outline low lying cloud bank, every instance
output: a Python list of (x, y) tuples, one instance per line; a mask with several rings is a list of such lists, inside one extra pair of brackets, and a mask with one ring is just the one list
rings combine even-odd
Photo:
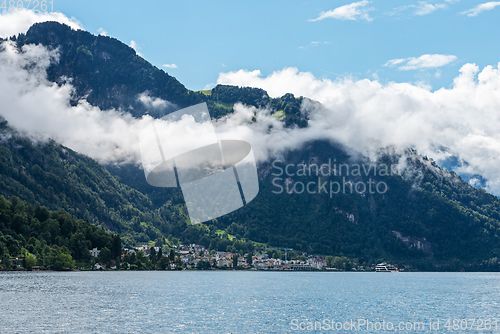
[(384, 85), (377, 81), (346, 79), (329, 80), (315, 78), (310, 72), (300, 72), (295, 68), (286, 68), (263, 77), (259, 71), (249, 71), (243, 70), (219, 74), (218, 83), (231, 85), (257, 87), (266, 90), (271, 97), (278, 97), (288, 93), (309, 98), (321, 102), (322, 106), (316, 108), (310, 115), (309, 127), (302, 136), (286, 136), (293, 141), (309, 138), (329, 138), (340, 142), (374, 159), (381, 148), (388, 147), (406, 148), (414, 146), (420, 153), (442, 162), (453, 154), (469, 164), (458, 171), (460, 173), (479, 174), (488, 180), (487, 190), (500, 196), (500, 170), (497, 162), (500, 156), (500, 77), (498, 67), (488, 66), (481, 70), (476, 64), (465, 64), (454, 79), (451, 89), (442, 88), (433, 92), (427, 88), (405, 83), (391, 83)]
[(85, 100), (81, 100), (77, 106), (71, 106), (70, 101), (73, 88), (70, 82), (60, 86), (47, 80), (45, 71), (51, 62), (59, 61), (57, 51), (50, 51), (39, 45), (25, 45), (19, 53), (13, 42), (3, 42), (0, 46), (0, 99), (2, 103), (0, 109), (0, 115), (8, 121), (9, 125), (36, 141), (44, 141), (52, 139), (72, 149), (90, 156), (103, 163), (119, 161), (138, 161), (138, 138), (137, 133), (144, 124), (151, 121), (151, 117), (146, 116), (141, 119), (135, 119), (129, 114), (114, 110), (103, 111), (88, 104)]
[[(0, 44), (0, 98), (2, 102), (0, 114), (13, 129), (37, 142), (43, 143), (51, 139), (81, 153), (89, 156), (104, 164), (125, 163), (141, 164), (139, 133), (154, 120), (148, 113), (140, 118), (134, 118), (130, 113), (120, 110), (103, 110), (89, 104), (84, 98), (74, 107), (70, 103), (74, 89), (70, 80), (60, 86), (48, 80), (46, 71), (50, 64), (59, 60), (58, 50), (50, 51), (40, 45), (26, 45), (19, 51), (14, 42), (7, 41)], [(304, 138), (297, 142), (287, 139), (293, 130), (285, 130), (282, 123), (272, 116), (270, 110), (259, 110), (238, 104), (235, 108), (235, 113), (216, 122), (219, 139), (241, 139), (254, 143), (260, 162), (285, 150), (295, 148), (306, 140)], [(175, 123), (159, 120), (155, 123), (160, 134), (166, 143), (177, 149), (190, 143), (178, 141), (179, 134), (192, 133), (191, 141), (212, 143), (211, 134), (205, 130), (206, 124), (184, 119)], [(147, 90), (136, 97), (152, 115), (158, 110), (172, 109), (176, 107), (172, 103), (150, 95)], [(268, 143), (269, 138), (277, 144)], [(255, 115), (257, 122), (252, 122)], [(185, 124), (191, 124), (188, 129)]]

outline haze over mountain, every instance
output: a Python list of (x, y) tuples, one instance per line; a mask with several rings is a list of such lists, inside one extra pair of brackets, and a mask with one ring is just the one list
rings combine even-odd
[[(440, 143), (468, 160), (470, 170), (487, 178), (488, 189), (495, 189), (496, 172), (492, 168), (496, 136), (493, 130), (498, 102), (497, 71), (491, 68), (482, 70), (478, 84), (474, 82), (475, 67), (465, 66), (453, 89), (434, 92), (406, 84), (392, 84), (386, 87), (368, 80), (319, 81), (309, 75), (288, 68), (262, 80), (255, 72), (238, 72), (220, 76), (220, 82), (264, 87), (269, 90), (220, 85), (210, 91), (194, 92), (187, 89), (173, 77), (151, 65), (128, 46), (113, 38), (98, 36), (54, 22), (33, 25), (27, 33), (2, 42), (0, 54), (0, 82), (1, 114), (6, 120), (3, 131), (2, 191), (5, 197), (15, 195), (26, 201), (43, 204), (53, 209), (63, 208), (78, 218), (90, 219), (122, 234), (129, 245), (150, 240), (172, 245), (178, 242), (200, 243), (212, 249), (253, 249), (253, 241), (320, 254), (345, 255), (367, 264), (384, 258), (428, 269), (437, 264), (453, 270), (492, 262), (496, 269), (500, 234), (500, 200), (482, 190), (474, 189), (454, 173), (441, 169), (431, 160), (418, 154), (419, 150), (434, 153), (432, 145)], [(206, 102), (221, 138), (243, 139), (251, 143), (258, 161), (261, 190), (257, 198), (244, 208), (206, 224), (189, 226), (180, 190), (153, 188), (147, 184), (139, 167), (138, 132), (153, 119), (199, 102)], [(388, 188), (384, 193), (322, 193), (318, 188), (314, 194), (301, 193), (292, 185), (311, 182), (342, 182), (342, 176), (349, 182), (384, 182)], [(319, 165), (330, 162), (351, 166), (390, 165), (394, 173), (367, 173), (340, 175), (299, 175), (300, 164)], [(276, 180), (276, 159), (281, 160), (281, 165), (292, 164), (293, 175)], [(480, 150), (474, 155), (468, 142), (456, 143), (481, 129), (490, 122), (476, 138)], [(479, 109), (486, 110), (487, 119), (468, 124), (467, 120)], [(286, 178), (293, 190), (277, 194), (276, 182), (284, 184)], [(219, 230), (235, 236), (233, 240), (219, 237)], [(482, 156), (486, 160), (483, 168), (478, 161)]]

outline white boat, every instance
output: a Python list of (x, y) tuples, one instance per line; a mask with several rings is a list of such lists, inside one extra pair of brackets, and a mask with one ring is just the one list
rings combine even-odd
[(384, 263), (379, 263), (381, 264), (377, 264), (376, 269), (375, 267), (376, 272), (399, 272), (398, 268), (392, 265)]

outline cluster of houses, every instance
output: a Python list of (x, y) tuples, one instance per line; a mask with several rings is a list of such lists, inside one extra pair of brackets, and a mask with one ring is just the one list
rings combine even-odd
[[(182, 245), (178, 246), (177, 252), (186, 268), (196, 267), (197, 263), (202, 260), (210, 263), (212, 267), (225, 268), (232, 268), (233, 264), (233, 256), (238, 256), (237, 266), (240, 268), (262, 270), (321, 270), (327, 268), (327, 263), (324, 257), (317, 257), (309, 255), (305, 261), (295, 260), (285, 261), (280, 259), (270, 258), (266, 252), (264, 251), (252, 255), (252, 262), (248, 264), (248, 254), (241, 255), (236, 253), (220, 251), (207, 252), (203, 246), (192, 244), (194, 245)], [(303, 255), (307, 256), (304, 252)]]
[[(207, 251), (204, 246), (193, 244), (188, 245), (179, 245), (174, 249), (176, 256), (180, 262), (170, 264), (171, 269), (178, 269), (179, 264), (184, 269), (189, 269), (196, 268), (199, 261), (204, 261), (210, 264), (212, 268), (233, 268), (233, 257), (238, 255), (237, 267), (245, 269), (260, 270), (320, 270), (327, 269), (327, 263), (324, 257), (319, 257), (303, 253), (305, 261), (297, 260), (291, 260), (285, 261), (281, 259), (270, 258), (267, 253), (263, 250), (252, 255), (252, 262), (248, 263), (248, 254), (241, 255), (236, 253), (220, 251)], [(127, 254), (131, 254), (140, 251), (146, 256), (150, 258), (152, 247), (146, 245), (142, 245), (133, 249), (129, 249), (125, 248), (122, 253), (122, 259)], [(91, 257), (98, 257), (100, 250), (96, 248), (90, 250)], [(103, 264), (96, 263), (95, 269), (105, 269)], [(154, 247), (157, 255), (159, 251), (159, 247)], [(163, 255), (169, 255), (166, 251)]]

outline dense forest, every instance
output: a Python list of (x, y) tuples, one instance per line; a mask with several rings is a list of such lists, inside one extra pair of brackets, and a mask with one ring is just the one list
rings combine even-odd
[[(27, 203), (14, 196), (10, 200), (6, 200), (4, 196), (0, 196), (0, 257), (1, 261), (0, 268), (9, 268), (13, 266), (28, 269), (35, 267), (55, 270), (72, 269), (76, 267), (88, 267), (91, 263), (91, 256), (89, 250), (95, 247), (109, 250), (109, 256), (114, 259), (118, 259), (121, 254), (121, 241), (119, 235), (113, 235), (102, 228), (98, 228), (87, 221), (77, 220), (69, 214), (63, 210), (51, 211), (42, 206)], [(16, 263), (11, 263), (14, 258), (19, 259)]]

